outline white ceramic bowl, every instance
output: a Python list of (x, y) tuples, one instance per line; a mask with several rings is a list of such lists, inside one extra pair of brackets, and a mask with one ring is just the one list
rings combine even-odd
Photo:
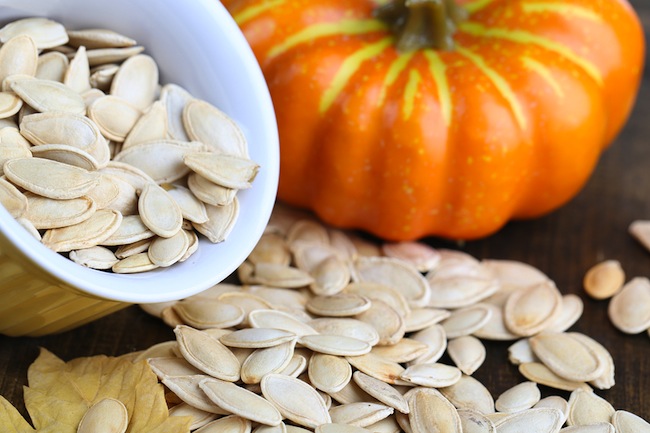
[(251, 189), (238, 192), (241, 215), (225, 243), (213, 244), (203, 239), (197, 252), (187, 261), (165, 268), (138, 274), (114, 274), (85, 268), (49, 250), (29, 235), (4, 209), (0, 207), (0, 332), (9, 335), (40, 335), (69, 329), (133, 303), (150, 303), (181, 299), (204, 290), (226, 278), (243, 262), (259, 240), (268, 221), (275, 200), (279, 171), (279, 148), (274, 112), (266, 84), (253, 54), (237, 26), (220, 2), (212, 0), (0, 0), (0, 24), (31, 16), (44, 16), (59, 22), (70, 29), (108, 28), (136, 39), (157, 62), (160, 70), (160, 84), (177, 83), (194, 95), (219, 107), (238, 123), (247, 137), (250, 155), (262, 167)]

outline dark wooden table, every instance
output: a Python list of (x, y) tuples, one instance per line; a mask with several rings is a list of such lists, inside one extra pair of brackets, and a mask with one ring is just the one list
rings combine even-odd
[[(460, 248), (479, 258), (495, 258), (519, 260), (536, 266), (552, 278), (563, 292), (579, 294), (585, 303), (585, 314), (572, 329), (594, 337), (608, 348), (614, 357), (616, 368), (616, 385), (609, 391), (596, 391), (616, 408), (630, 411), (650, 420), (650, 339), (647, 333), (631, 336), (618, 332), (607, 319), (607, 301), (595, 301), (585, 296), (582, 287), (583, 274), (593, 265), (605, 259), (620, 260), (628, 278), (636, 276), (650, 276), (650, 254), (627, 234), (628, 225), (635, 219), (650, 219), (650, 74), (646, 71), (636, 106), (628, 123), (614, 144), (604, 153), (594, 174), (582, 192), (566, 206), (545, 217), (535, 220), (509, 223), (503, 230), (487, 239), (467, 243)], [(26, 383), (27, 368), (37, 356), (39, 347), (45, 347), (66, 361), (79, 356), (116, 355), (146, 348), (157, 342), (173, 339), (173, 332), (159, 320), (145, 314), (136, 305), (82, 327), (65, 333), (39, 338), (11, 338), (0, 335), (0, 393), (26, 414), (22, 401), (22, 388)], [(492, 391), (494, 396), (525, 379), (507, 361), (507, 348), (510, 343), (489, 343), (487, 361), (474, 375)], [(650, 3), (646, 0), (631, 0), (644, 24), (646, 35), (650, 34)], [(435, 240), (429, 240), (436, 246), (460, 247)], [(556, 392), (545, 388), (542, 392), (546, 395)], [(566, 398), (568, 393), (558, 393)]]

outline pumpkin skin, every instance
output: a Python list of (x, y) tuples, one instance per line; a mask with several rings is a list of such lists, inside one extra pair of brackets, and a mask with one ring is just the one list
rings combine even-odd
[(591, 174), (603, 150), (613, 141), (628, 117), (636, 97), (643, 67), (645, 45), (642, 28), (634, 11), (625, 0), (492, 0), (456, 1), (470, 13), (454, 34), (455, 50), (445, 51), (425, 49), (399, 54), (388, 26), (373, 17), (373, 10), (385, 1), (351, 0), (224, 0), (223, 5), (230, 11), (252, 47), (264, 73), (276, 111), (280, 140), (281, 161), (278, 197), (283, 202), (312, 210), (324, 221), (337, 227), (362, 229), (384, 239), (398, 241), (433, 236), (456, 239), (474, 239), (493, 234), (511, 219), (536, 218), (561, 206), (577, 194)]

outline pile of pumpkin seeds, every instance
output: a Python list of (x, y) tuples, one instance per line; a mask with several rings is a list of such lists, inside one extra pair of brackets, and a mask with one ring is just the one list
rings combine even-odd
[(198, 249), (199, 233), (214, 243), (225, 241), (240, 213), (236, 192), (250, 187), (260, 167), (249, 158), (246, 139), (237, 124), (218, 108), (194, 96), (176, 84), (159, 85), (159, 70), (155, 61), (132, 38), (104, 29), (67, 30), (60, 23), (44, 18), (24, 18), (0, 27), (0, 174), (0, 203), (31, 233), (45, 245), (84, 266), (121, 273), (141, 272), (185, 260)]
[[(131, 355), (138, 360), (146, 359), (165, 387), (171, 415), (191, 415), (195, 432), (230, 431), (243, 432), (378, 432), (466, 432), (525, 432), (529, 433), (574, 432), (650, 432), (650, 424), (632, 413), (614, 408), (594, 390), (611, 388), (615, 383), (614, 363), (607, 349), (588, 335), (567, 330), (580, 318), (584, 306), (578, 295), (562, 295), (552, 280), (539, 270), (522, 262), (503, 260), (478, 260), (463, 252), (434, 248), (418, 242), (376, 244), (350, 233), (324, 226), (307, 214), (277, 205), (263, 237), (237, 273), (241, 284), (221, 283), (186, 300), (140, 306), (174, 328), (176, 338)], [(471, 374), (480, 369), (487, 352), (482, 340), (512, 341), (508, 351), (509, 361), (517, 365), (524, 380), (494, 398), (491, 392)], [(569, 400), (555, 394), (542, 398), (539, 385), (570, 392)], [(452, 363), (440, 362), (445, 352)]]

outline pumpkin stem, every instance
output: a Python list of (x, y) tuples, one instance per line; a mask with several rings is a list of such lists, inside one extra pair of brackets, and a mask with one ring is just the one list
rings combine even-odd
[(389, 24), (393, 30), (396, 40), (396, 48), (401, 52), (429, 48), (444, 50), (452, 50), (454, 46), (453, 35), (459, 22), (467, 18), (467, 11), (452, 0), (395, 0), (375, 9), (375, 16)]

